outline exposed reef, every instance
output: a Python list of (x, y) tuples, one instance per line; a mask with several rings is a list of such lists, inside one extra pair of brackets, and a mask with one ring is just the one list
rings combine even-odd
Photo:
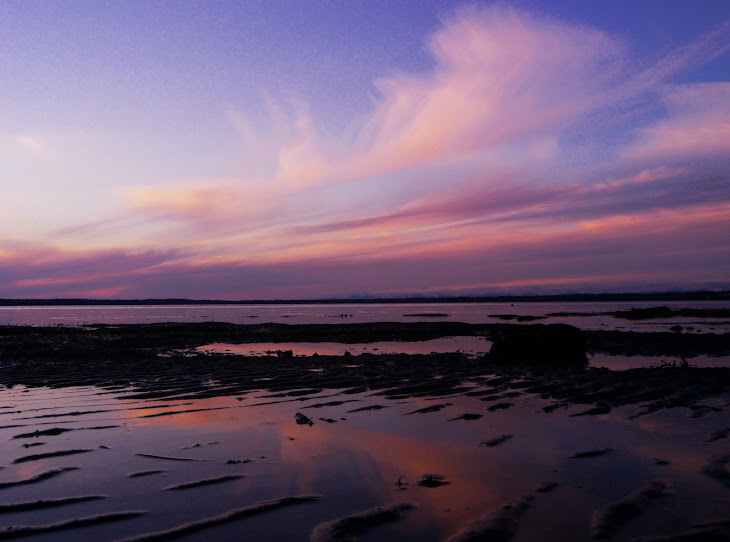
[[(530, 393), (552, 402), (542, 408), (545, 413), (577, 403), (594, 407), (576, 414), (599, 415), (626, 404), (643, 404), (636, 416), (666, 408), (685, 407), (695, 417), (715, 408), (703, 404), (704, 397), (726, 392), (730, 386), (730, 368), (659, 367), (614, 371), (584, 366), (580, 345), (585, 338), (586, 349), (638, 355), (683, 355), (694, 354), (730, 355), (730, 335), (703, 334), (600, 332), (582, 331), (565, 325), (469, 324), (444, 322), (404, 323), (288, 325), (241, 325), (216, 323), (62, 327), (0, 326), (0, 385), (62, 386), (93, 385), (114, 389), (135, 388), (125, 396), (130, 399), (154, 399), (175, 395), (177, 401), (247, 393), (252, 390), (269, 390), (273, 401), (289, 395), (291, 400), (326, 389), (341, 389), (350, 394), (370, 390), (391, 399), (425, 396), (434, 397), (475, 393), (488, 403), (487, 412), (513, 407), (518, 396)], [(478, 360), (459, 352), (422, 355), (364, 353), (356, 356), (261, 357), (198, 352), (195, 347), (216, 342), (338, 341), (347, 343), (401, 339), (420, 340), (459, 335), (478, 336), (494, 341), (497, 350)], [(541, 365), (525, 365), (503, 362), (504, 344), (519, 339), (530, 344), (531, 355), (555, 360)], [(49, 436), (66, 429), (54, 428), (31, 433), (19, 431), (18, 438)], [(202, 409), (146, 413), (142, 417), (172, 416)], [(577, 366), (560, 367), (570, 352)], [(474, 392), (472, 383), (485, 384), (487, 388)], [(348, 411), (383, 408), (373, 404)], [(517, 361), (528, 361), (512, 353)]]
[(581, 331), (576, 327), (564, 324), (550, 324), (546, 325), (516, 326), (503, 330), (494, 340), (492, 347), (489, 353), (492, 360), (503, 363), (525, 363), (552, 366), (585, 366), (588, 362), (585, 350), (585, 340)]

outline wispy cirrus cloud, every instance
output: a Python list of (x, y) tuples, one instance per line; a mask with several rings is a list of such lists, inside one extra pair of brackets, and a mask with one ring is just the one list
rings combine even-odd
[[(240, 214), (247, 215), (245, 199), (259, 210), (284, 199), (296, 206), (297, 197), (305, 200), (315, 186), (337, 183), (371, 183), (377, 187), (379, 178), (392, 172), (415, 172), (427, 179), (438, 164), (482, 172), (473, 182), (482, 185), (504, 183), (501, 173), (483, 174), (488, 167), (518, 171), (527, 183), (560, 184), (565, 180), (555, 178), (552, 172), (571, 157), (570, 135), (579, 127), (581, 134), (589, 123), (594, 139), (604, 123), (612, 123), (613, 107), (620, 103), (626, 107), (638, 100), (661, 93), (670, 105), (692, 104), (706, 97), (699, 88), (678, 88), (669, 96), (663, 81), (691, 63), (711, 59), (729, 46), (722, 32), (714, 32), (648, 67), (635, 67), (625, 46), (617, 39), (597, 30), (501, 7), (465, 9), (445, 20), (443, 28), (427, 41), (435, 66), (427, 73), (390, 75), (375, 82), (379, 95), (369, 116), (354, 120), (349, 131), (340, 138), (326, 136), (310, 112), (300, 101), (289, 111), (266, 99), (272, 128), (255, 127), (242, 113), (230, 112), (232, 120), (245, 136), (249, 162), (274, 165), (253, 170), (269, 174), (236, 180), (159, 188), (139, 187), (128, 190), (129, 203), (142, 211), (164, 213), (192, 219), (221, 212), (230, 217), (236, 200)], [(682, 107), (671, 108), (664, 120), (643, 129), (636, 145), (640, 145), (664, 126), (682, 120)], [(449, 187), (455, 180), (448, 174), (437, 181), (393, 180), (408, 187), (415, 199), (422, 195), (423, 185)], [(723, 94), (716, 86), (712, 103), (703, 104), (708, 114), (722, 106)], [(638, 151), (631, 146), (614, 151), (634, 156)], [(597, 182), (601, 179), (580, 178), (573, 182)], [(549, 173), (543, 177), (535, 174), (543, 167)], [(384, 189), (383, 198), (391, 197), (393, 190)], [(596, 119), (602, 111), (607, 118)]]
[(569, 288), (592, 290), (603, 288), (648, 288), (682, 283), (686, 287), (717, 287), (728, 284), (725, 271), (730, 264), (730, 249), (724, 241), (730, 224), (730, 203), (689, 207), (680, 214), (662, 210), (638, 215), (628, 214), (581, 222), (570, 228), (521, 231), (509, 228), (484, 237), (470, 236), (468, 224), (458, 225), (431, 243), (419, 243), (417, 237), (385, 243), (373, 240), (351, 251), (282, 254), (281, 260), (253, 259), (249, 261), (193, 258), (182, 249), (169, 252), (84, 251), (69, 253), (45, 246), (25, 247), (17, 243), (13, 251), (6, 248), (13, 243), (4, 243), (0, 253), (0, 297), (17, 297), (20, 290), (28, 297), (93, 296), (108, 292), (127, 298), (167, 297), (236, 298), (244, 299), (349, 296), (354, 292), (385, 296), (412, 292), (451, 293), (559, 291)]
[[(640, 65), (622, 40), (599, 30), (501, 6), (458, 10), (425, 43), (433, 65), (419, 73), (392, 73), (373, 82), (376, 93), (369, 113), (353, 120), (343, 134), (328, 134), (302, 99), (281, 104), (269, 97), (264, 98), (265, 124), (237, 110), (226, 114), (242, 141), (242, 176), (127, 186), (114, 224), (131, 224), (126, 245), (115, 236), (115, 246), (152, 246), (151, 253), (121, 249), (122, 268), (145, 281), (139, 292), (167, 281), (200, 289), (207, 278), (211, 297), (228, 283), (231, 295), (258, 297), (238, 276), (261, 285), (260, 296), (276, 292), (346, 295), (353, 290), (384, 291), (386, 268), (391, 289), (405, 289), (408, 279), (416, 290), (448, 289), (450, 283), (483, 287), (539, 281), (578, 284), (631, 272), (645, 277), (690, 275), (669, 262), (669, 254), (721, 255), (697, 277), (713, 277), (727, 257), (727, 243), (716, 232), (727, 226), (730, 177), (730, 82), (684, 85), (673, 83), (675, 74), (729, 52), (728, 23), (649, 65)], [(104, 274), (112, 255), (88, 251), (89, 264), (99, 257), (99, 275), (87, 270), (79, 274), (99, 279), (95, 292), (114, 287)], [(29, 269), (45, 269), (38, 277), (73, 277), (62, 268), (30, 264)], [(68, 228), (58, 234), (71, 242), (84, 232)], [(518, 267), (527, 260), (538, 273)]]
[(179, 256), (179, 252), (173, 250), (163, 251), (138, 251), (119, 249), (91, 250), (72, 250), (60, 249), (48, 244), (30, 243), (5, 237), (0, 239), (0, 297), (22, 297), (21, 293), (33, 297), (37, 296), (70, 295), (78, 294), (91, 295), (83, 292), (100, 291), (112, 292), (116, 295), (131, 289), (130, 283), (161, 265), (172, 262)]
[(662, 100), (670, 115), (640, 130), (640, 136), (635, 145), (627, 150), (628, 157), (640, 159), (670, 160), (674, 161), (699, 156), (707, 157), (713, 155), (726, 159), (730, 153), (730, 82), (690, 84), (667, 88)]

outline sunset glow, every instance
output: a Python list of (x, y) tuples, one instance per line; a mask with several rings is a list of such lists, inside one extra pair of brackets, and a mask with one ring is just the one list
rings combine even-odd
[(661, 2), (562, 3), (547, 10), (528, 0), (508, 3), (388, 2), (218, 2), (204, 5), (172, 3), (7, 3), (0, 6), (0, 93), (0, 298), (79, 297), (117, 298), (284, 299), (363, 296), (508, 294), (730, 288), (730, 3)]

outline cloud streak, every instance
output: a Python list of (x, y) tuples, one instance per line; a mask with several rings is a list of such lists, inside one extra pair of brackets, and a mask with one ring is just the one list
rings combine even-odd
[[(110, 231), (132, 223), (125, 236), (115, 236), (112, 250), (73, 251), (74, 242), (97, 230), (100, 222), (56, 230), (57, 246), (0, 252), (5, 271), (0, 295), (94, 292), (126, 292), (133, 296), (264, 297), (345, 296), (355, 292), (428, 291), (468, 288), (527, 288), (538, 284), (583, 286), (631, 274), (656, 284), (716, 284), (728, 266), (728, 242), (717, 232), (728, 231), (730, 171), (730, 82), (679, 84), (673, 78), (687, 69), (730, 52), (730, 22), (650, 65), (638, 64), (626, 44), (603, 31), (499, 6), (457, 10), (425, 43), (433, 65), (420, 73), (393, 73), (374, 82), (376, 93), (371, 110), (337, 136), (325, 131), (303, 99), (292, 99), (283, 104), (265, 97), (266, 126), (240, 111), (228, 110), (226, 117), (243, 144), (241, 177), (216, 177), (125, 187), (116, 216), (102, 222)], [(33, 152), (33, 140), (20, 143)], [(686, 264), (688, 256), (705, 266)]]
[(12, 294), (22, 289), (28, 297), (91, 296), (104, 291), (128, 298), (178, 297), (259, 299), (346, 296), (353, 294), (392, 295), (408, 293), (484, 293), (544, 291), (564, 291), (567, 287), (594, 291), (603, 287), (651, 288), (680, 282), (688, 287), (717, 287), (727, 282), (725, 270), (730, 264), (730, 249), (724, 239), (730, 225), (730, 203), (687, 208), (681, 215), (666, 210), (639, 215), (627, 215), (580, 222), (575, 227), (522, 232), (510, 230), (479, 239), (468, 235), (469, 225), (453, 228), (451, 240), (439, 238), (441, 244), (418, 244), (418, 238), (390, 243), (372, 242), (369, 256), (362, 259), (363, 247), (350, 254), (340, 250), (328, 257), (299, 255), (287, 261), (234, 261), (189, 259), (183, 250), (172, 253), (136, 253), (120, 251), (88, 251), (84, 253), (60, 253), (51, 247), (17, 247), (14, 253), (4, 250), (0, 255), (0, 297), (16, 297)]

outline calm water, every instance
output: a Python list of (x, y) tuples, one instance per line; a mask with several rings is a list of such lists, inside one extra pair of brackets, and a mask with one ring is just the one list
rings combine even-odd
[[(199, 322), (212, 321), (242, 324), (269, 323), (305, 324), (430, 321), (454, 321), (470, 323), (496, 323), (504, 321), (489, 315), (504, 314), (544, 316), (550, 313), (565, 312), (596, 313), (662, 305), (674, 308), (730, 308), (730, 301), (713, 301), (709, 302), (654, 302), (490, 303), (419, 303), (413, 304), (267, 305), (128, 306), (91, 307), (87, 306), (11, 307), (0, 307), (0, 324), (43, 326), (52, 325), (81, 325), (97, 323), (118, 324), (171, 322)], [(540, 322), (549, 323), (568, 323), (587, 330), (611, 329), (641, 331), (666, 331), (676, 324), (694, 328), (694, 332), (730, 333), (730, 319), (682, 318), (647, 320), (637, 322), (600, 315), (578, 317), (551, 317)], [(419, 315), (435, 313), (448, 315), (437, 317)]]

